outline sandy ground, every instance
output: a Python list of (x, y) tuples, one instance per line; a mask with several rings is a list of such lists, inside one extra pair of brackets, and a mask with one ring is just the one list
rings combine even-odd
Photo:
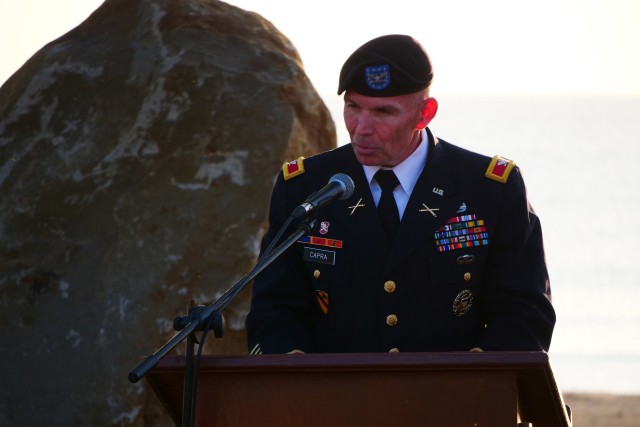
[(640, 396), (629, 395), (594, 394), (572, 393), (564, 393), (563, 396), (566, 404), (570, 406), (572, 411), (573, 427), (640, 427)]

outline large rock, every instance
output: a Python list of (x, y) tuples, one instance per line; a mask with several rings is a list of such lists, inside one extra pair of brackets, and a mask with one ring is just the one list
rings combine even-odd
[[(262, 17), (213, 0), (108, 0), (80, 26), (41, 49), (0, 90), (0, 425), (59, 426), (163, 425), (171, 424), (158, 408), (147, 409), (147, 401), (156, 401), (142, 381), (132, 386), (127, 380), (127, 372), (175, 333), (170, 326), (175, 316), (185, 313), (191, 299), (208, 304), (246, 273), (255, 263), (274, 176), (284, 160), (335, 147), (335, 129), (329, 113), (305, 75), (301, 61), (290, 41)], [(210, 342), (209, 353), (246, 353), (243, 325), (248, 305), (249, 288), (226, 311), (226, 338)]]

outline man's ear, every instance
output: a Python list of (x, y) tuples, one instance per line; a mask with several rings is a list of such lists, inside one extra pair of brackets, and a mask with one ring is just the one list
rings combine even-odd
[(417, 125), (416, 124), (416, 129), (419, 130), (423, 129), (428, 126), (428, 125), (435, 116), (437, 112), (438, 108), (438, 104), (436, 99), (430, 97), (425, 100), (424, 105), (422, 111), (422, 116)]

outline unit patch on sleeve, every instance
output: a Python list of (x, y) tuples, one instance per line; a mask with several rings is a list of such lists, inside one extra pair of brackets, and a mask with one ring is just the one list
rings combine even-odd
[(329, 308), (329, 297), (327, 293), (321, 290), (315, 290), (317, 302), (324, 315), (328, 314)]
[(287, 163), (287, 162), (284, 163), (282, 168), (283, 172), (283, 176), (285, 180), (287, 180), (299, 175), (303, 174), (305, 171), (303, 162), (305, 158), (301, 156), (297, 159)]
[(489, 165), (485, 173), (485, 177), (489, 178), (502, 183), (507, 183), (508, 177), (512, 170), (516, 165), (514, 161), (504, 158), (498, 155), (496, 155), (492, 160)]

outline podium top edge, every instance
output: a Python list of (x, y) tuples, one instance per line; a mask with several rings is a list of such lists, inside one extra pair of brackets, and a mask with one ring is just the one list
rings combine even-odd
[[(324, 353), (285, 355), (212, 355), (202, 356), (199, 363), (201, 370), (232, 370), (275, 369), (312, 370), (321, 368), (348, 369), (361, 369), (365, 370), (390, 368), (397, 369), (441, 369), (445, 367), (473, 369), (497, 369), (550, 368), (549, 357), (547, 352), (485, 352), (477, 353), (461, 352), (397, 353), (393, 354), (381, 353)], [(185, 364), (185, 356), (168, 356), (161, 360), (155, 369), (164, 370), (183, 369)]]

